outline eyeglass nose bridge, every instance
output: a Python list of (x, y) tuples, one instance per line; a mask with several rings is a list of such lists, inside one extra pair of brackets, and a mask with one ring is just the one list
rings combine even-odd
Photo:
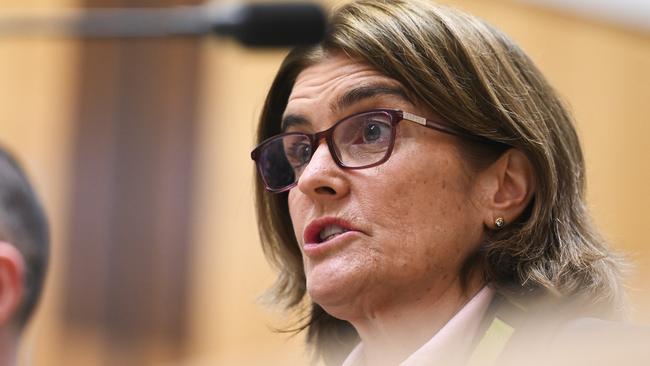
[(345, 168), (345, 167), (340, 160), (336, 152), (333, 139), (333, 132), (336, 125), (326, 130), (315, 133), (311, 135), (312, 154), (309, 161), (310, 163), (317, 150), (321, 142), (324, 138), (330, 156), (338, 167)]

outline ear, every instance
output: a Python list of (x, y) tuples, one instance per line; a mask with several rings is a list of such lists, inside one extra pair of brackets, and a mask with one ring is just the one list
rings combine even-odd
[(12, 245), (6, 242), (0, 241), (0, 326), (7, 325), (12, 319), (22, 300), (24, 290), (23, 287), (25, 268), (23, 257), (19, 251)]
[(506, 224), (513, 222), (519, 217), (526, 208), (533, 196), (536, 188), (535, 182), (535, 178), (530, 161), (524, 153), (517, 149), (512, 148), (507, 151), (483, 173), (484, 177), (488, 183), (486, 186), (486, 196), (484, 220), (486, 226), (492, 229), (496, 229), (496, 218), (503, 218)]

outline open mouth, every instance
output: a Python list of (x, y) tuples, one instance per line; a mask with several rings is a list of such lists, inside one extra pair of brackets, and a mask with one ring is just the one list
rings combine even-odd
[(349, 230), (340, 226), (336, 225), (328, 225), (321, 230), (318, 236), (318, 243), (322, 243), (332, 239), (337, 236), (349, 231)]
[(343, 219), (331, 217), (325, 217), (313, 221), (305, 228), (304, 235), (304, 244), (321, 244), (332, 240), (338, 236), (351, 231), (356, 231), (357, 229), (353, 228), (351, 224)]

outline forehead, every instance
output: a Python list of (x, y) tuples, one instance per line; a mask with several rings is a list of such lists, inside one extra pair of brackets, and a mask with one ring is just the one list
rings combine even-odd
[[(288, 100), (285, 115), (297, 113), (316, 113), (325, 109), (336, 112), (365, 97), (376, 97), (391, 96), (395, 98), (408, 99), (399, 82), (382, 74), (371, 66), (343, 55), (332, 55), (302, 71), (298, 76)], [(363, 90), (364, 95), (349, 95), (352, 90)], [(371, 86), (374, 93), (370, 93)]]
[(307, 68), (298, 75), (289, 99), (289, 103), (311, 98), (328, 96), (352, 86), (361, 82), (367, 82), (379, 80), (396, 83), (396, 81), (383, 75), (371, 66), (340, 55), (327, 57), (322, 61)]

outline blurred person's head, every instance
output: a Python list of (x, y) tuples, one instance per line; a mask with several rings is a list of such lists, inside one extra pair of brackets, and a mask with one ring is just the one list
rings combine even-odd
[[(310, 313), (303, 328), (307, 328), (309, 341), (324, 353), (358, 336), (355, 322), (363, 312), (377, 313), (400, 302), (425, 302), (457, 286), (459, 294), (477, 284), (491, 283), (501, 293), (514, 297), (544, 296), (556, 299), (585, 298), (595, 312), (616, 313), (623, 302), (616, 260), (591, 224), (585, 201), (585, 174), (583, 157), (573, 121), (564, 104), (531, 60), (504, 34), (477, 18), (427, 1), (372, 1), (351, 2), (334, 13), (326, 39), (315, 47), (294, 49), (285, 59), (268, 94), (259, 125), (255, 158), (258, 164), (257, 211), (264, 251), (280, 272), (274, 293), (292, 309), (307, 305)], [(325, 131), (331, 133), (330, 137), (311, 135)]]
[(48, 261), (49, 243), (48, 223), (43, 209), (25, 174), (17, 162), (7, 151), (0, 147), (0, 356), (9, 357), (14, 353), (17, 340), (33, 312), (40, 296), (44, 281)]

